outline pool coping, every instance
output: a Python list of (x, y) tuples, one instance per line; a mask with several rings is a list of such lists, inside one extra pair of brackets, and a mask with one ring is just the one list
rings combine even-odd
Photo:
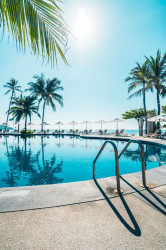
[[(119, 195), (113, 191), (116, 189), (116, 176), (113, 177), (103, 178), (96, 181), (92, 180), (76, 182), (57, 184), (47, 185), (25, 186), (18, 187), (0, 188), (0, 213), (20, 211), (38, 209), (71, 205), (102, 200), (106, 199), (104, 198), (100, 189), (106, 194), (108, 198), (115, 198)], [(121, 188), (123, 191), (123, 195), (135, 193), (145, 190), (145, 188), (141, 186), (142, 182), (142, 172), (137, 172), (135, 173), (122, 175), (120, 180), (121, 184)], [(165, 185), (166, 183), (164, 176), (166, 173), (166, 164), (146, 171), (147, 183), (151, 189)]]
[(41, 136), (45, 137), (50, 136), (70, 136), (79, 137), (83, 139), (94, 139), (111, 140), (127, 141), (132, 140), (138, 140), (141, 142), (153, 145), (163, 146), (162, 147), (166, 148), (166, 140), (162, 139), (151, 138), (147, 137), (148, 138), (141, 136), (122, 136), (104, 135), (99, 135), (93, 134), (89, 135), (83, 134), (72, 134), (66, 133), (52, 134), (54, 133), (46, 134), (35, 134), (28, 136), (24, 136), (20, 134), (16, 134), (12, 133), (5, 134), (1, 133), (0, 135), (7, 136), (22, 136), (23, 138), (26, 137)]

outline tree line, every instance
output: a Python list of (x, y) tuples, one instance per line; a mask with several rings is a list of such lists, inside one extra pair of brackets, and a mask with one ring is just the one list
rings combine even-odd
[[(56, 103), (60, 104), (61, 107), (63, 107), (63, 97), (58, 92), (63, 90), (63, 86), (62, 88), (61, 83), (62, 82), (55, 77), (52, 79), (45, 79), (44, 74), (34, 76), (35, 81), (28, 83), (29, 88), (25, 89), (24, 93), (29, 92), (29, 95), (23, 95), (23, 91), (22, 92), (21, 86), (18, 85), (18, 81), (12, 78), (3, 86), (9, 90), (4, 94), (11, 94), (10, 97), (9, 106), (7, 112), (7, 116), (5, 126), (5, 131), (6, 131), (8, 124), (10, 114), (13, 117), (9, 120), (14, 120), (17, 124), (21, 119), (25, 120), (25, 125), (24, 130), (26, 134), (27, 128), (27, 123), (28, 117), (31, 123), (33, 113), (42, 118), (41, 119), (41, 131), (45, 123), (44, 119), (45, 117), (45, 110), (46, 106), (50, 106), (55, 113), (56, 109)], [(42, 103), (42, 114), (39, 113), (39, 108)], [(18, 97), (16, 93), (21, 93)]]
[[(149, 57), (145, 56), (145, 61), (141, 64), (137, 62), (135, 67), (130, 71), (129, 75), (125, 80), (125, 82), (129, 83), (128, 88), (128, 93), (130, 94), (128, 98), (129, 99), (136, 97), (142, 96), (143, 100), (143, 108), (135, 110), (128, 111), (121, 115), (125, 119), (129, 119), (133, 118), (138, 119), (142, 116), (145, 116), (145, 132), (147, 135), (147, 113), (150, 112), (159, 115), (161, 114), (161, 108), (160, 99), (166, 97), (166, 53), (162, 56), (160, 49), (159, 51), (158, 49), (156, 57), (152, 57), (152, 56)], [(157, 112), (154, 110), (147, 110), (146, 103), (146, 93), (149, 92), (149, 91), (156, 94)], [(162, 106), (162, 111), (164, 114), (166, 106)], [(159, 130), (160, 125), (161, 124), (157, 123), (157, 127)]]

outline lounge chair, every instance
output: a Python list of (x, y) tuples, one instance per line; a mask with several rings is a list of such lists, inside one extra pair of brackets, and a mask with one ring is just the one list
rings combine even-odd
[(135, 136), (134, 132), (133, 134), (132, 132), (131, 136)]
[(5, 131), (4, 129), (3, 133), (8, 134), (9, 132), (9, 130), (7, 130)]
[(166, 139), (166, 132), (165, 132), (161, 134), (160, 137), (162, 139)]
[(44, 134), (44, 130), (41, 130), (41, 131), (36, 134)]
[(158, 128), (155, 132), (156, 133), (150, 134), (151, 139), (152, 138), (156, 138), (156, 139), (160, 138), (161, 134), (161, 132)]
[(124, 135), (124, 129), (121, 129), (119, 133), (119, 135)]
[(78, 135), (79, 131), (77, 128), (75, 132), (76, 133), (77, 133)]
[(120, 135), (119, 134), (119, 131), (117, 130), (116, 130), (113, 135), (116, 136)]
[(70, 129), (69, 133), (72, 134), (74, 133), (74, 130)]
[(58, 132), (58, 130), (56, 130), (52, 133), (55, 134), (59, 133)]
[(15, 134), (19, 133), (16, 129), (11, 133)]

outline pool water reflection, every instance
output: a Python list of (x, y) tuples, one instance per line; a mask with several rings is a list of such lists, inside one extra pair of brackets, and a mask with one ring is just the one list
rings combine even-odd
[[(104, 141), (104, 140), (81, 139), (80, 137), (64, 136), (38, 136), (30, 138), (23, 138), (15, 136), (0, 136), (0, 187), (30, 186), (35, 185), (39, 185), (63, 183), (88, 180), (92, 179), (92, 169), (93, 161)], [(141, 159), (139, 146), (136, 144), (131, 144), (119, 161), (120, 174), (132, 173), (141, 170)], [(101, 178), (115, 175), (115, 169), (114, 152), (111, 145), (107, 145), (96, 164), (96, 178)], [(144, 145), (146, 164), (146, 169), (157, 167), (166, 164), (166, 148), (158, 147), (146, 144)], [(119, 152), (123, 149), (127, 142), (119, 141), (114, 141), (117, 147)]]

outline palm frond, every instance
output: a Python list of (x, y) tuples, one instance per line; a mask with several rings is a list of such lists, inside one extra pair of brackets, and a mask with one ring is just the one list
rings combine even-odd
[(53, 65), (57, 62), (57, 54), (59, 53), (65, 64), (67, 64), (67, 61), (63, 52), (66, 46), (68, 33), (67, 26), (61, 14), (63, 12), (56, 3), (52, 0), (4, 0), (0, 2), (0, 24), (3, 28), (3, 34), (6, 29), (12, 34), (12, 36), (16, 42), (16, 47), (20, 50), (26, 51), (25, 50), (28, 45), (32, 50), (35, 55), (41, 54), (43, 59), (45, 59)]

